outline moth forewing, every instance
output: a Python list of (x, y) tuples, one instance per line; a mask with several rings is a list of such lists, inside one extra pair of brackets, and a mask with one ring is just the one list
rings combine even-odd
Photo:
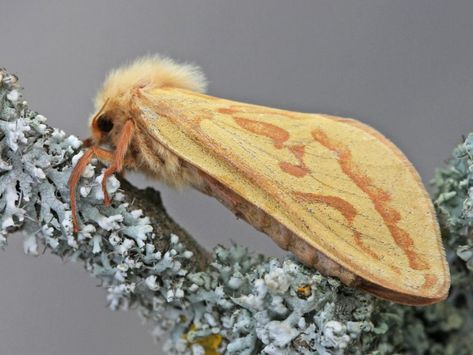
[[(303, 259), (306, 264), (317, 267), (326, 273), (343, 279), (383, 298), (406, 304), (429, 304), (445, 299), (450, 284), (449, 273), (432, 204), (417, 173), (405, 156), (389, 141), (373, 129), (354, 120), (324, 115), (296, 113), (217, 98), (181, 89), (161, 88), (149, 92), (147, 100), (139, 101), (143, 112), (155, 112), (141, 117), (150, 136), (200, 172), (210, 187), (202, 190), (222, 200), (239, 201), (226, 203), (235, 213), (248, 216), (254, 214), (253, 210), (266, 214), (266, 218), (245, 218), (251, 223)], [(210, 179), (225, 187), (226, 193), (211, 187), (216, 185)]]
[[(74, 230), (80, 229), (75, 209), (75, 195), (78, 181), (89, 160), (95, 156), (112, 162), (104, 176), (125, 167), (139, 169), (173, 186), (190, 185), (216, 198), (236, 214), (270, 236), (279, 246), (292, 252), (306, 265), (317, 268), (324, 274), (337, 277), (347, 285), (356, 286), (383, 298), (405, 304), (420, 305), (438, 302), (446, 297), (450, 284), (450, 276), (432, 203), (415, 169), (397, 147), (375, 130), (355, 120), (325, 115), (300, 113), (232, 101), (202, 94), (206, 81), (197, 66), (177, 64), (168, 58), (148, 57), (114, 71), (108, 76), (96, 100), (97, 113), (91, 121), (93, 145), (76, 166), (70, 180)], [(100, 144), (108, 144), (116, 149), (110, 152), (100, 148)]]

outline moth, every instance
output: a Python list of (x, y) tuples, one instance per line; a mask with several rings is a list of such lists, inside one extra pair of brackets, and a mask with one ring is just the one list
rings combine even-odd
[[(450, 284), (450, 275), (433, 206), (415, 168), (397, 147), (376, 130), (356, 120), (327, 115), (295, 112), (233, 101), (204, 94), (207, 82), (199, 68), (189, 64), (179, 64), (168, 58), (154, 56), (140, 59), (109, 74), (96, 98), (96, 112), (90, 120), (92, 136), (88, 141), (88, 149), (75, 166), (69, 181), (74, 230), (79, 232), (79, 221), (76, 209), (76, 188), (84, 169), (93, 157), (109, 162), (102, 181), (105, 205), (111, 204), (106, 185), (109, 176), (124, 169), (137, 169), (174, 187), (190, 186), (217, 199), (238, 216), (269, 236), (282, 248), (291, 251), (302, 262), (326, 275), (339, 278), (344, 284), (362, 289), (381, 298), (408, 305), (427, 305), (446, 299)], [(112, 150), (103, 149), (107, 144)]]

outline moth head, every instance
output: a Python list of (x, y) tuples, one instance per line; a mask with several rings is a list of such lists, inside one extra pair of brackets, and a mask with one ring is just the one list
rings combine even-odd
[(127, 119), (136, 120), (141, 113), (140, 98), (144, 98), (149, 90), (162, 87), (173, 87), (202, 92), (206, 91), (207, 83), (205, 77), (199, 67), (186, 63), (181, 64), (163, 56), (155, 55), (140, 58), (129, 64), (121, 67), (110, 72), (106, 78), (102, 87), (97, 94), (95, 102), (96, 112), (92, 117), (90, 123), (93, 141), (98, 144), (113, 143), (114, 138)]
[(115, 143), (126, 120), (129, 119), (129, 115), (118, 107), (112, 100), (108, 99), (102, 105), (90, 119), (90, 127), (92, 135), (86, 145), (100, 145), (107, 144), (111, 146), (115, 146)]

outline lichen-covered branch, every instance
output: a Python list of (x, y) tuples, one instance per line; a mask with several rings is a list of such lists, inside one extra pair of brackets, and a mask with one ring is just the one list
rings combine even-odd
[(35, 254), (44, 248), (65, 259), (82, 262), (89, 273), (100, 279), (107, 290), (107, 299), (111, 309), (134, 308), (149, 321), (157, 337), (166, 335), (165, 349), (167, 353), (243, 354), (264, 353), (270, 354), (413, 353), (467, 353), (471, 350), (473, 305), (471, 287), (473, 280), (471, 269), (473, 253), (467, 237), (473, 214), (469, 212), (473, 203), (464, 206), (461, 201), (468, 197), (470, 156), (468, 149), (450, 169), (439, 173), (435, 183), (439, 189), (438, 206), (448, 214), (448, 221), (454, 228), (448, 239), (449, 257), (454, 273), (452, 295), (446, 303), (426, 308), (416, 308), (400, 306), (378, 300), (364, 293), (344, 286), (337, 280), (325, 277), (289, 257), (283, 260), (254, 255), (241, 247), (219, 248), (210, 253), (200, 246), (165, 213), (158, 192), (151, 189), (139, 190), (122, 179), (110, 178), (108, 186), (113, 198), (112, 207), (103, 207), (101, 185), (103, 167), (98, 161), (88, 166), (79, 185), (81, 232), (73, 236), (67, 181), (72, 168), (81, 155), (81, 142), (75, 137), (47, 126), (45, 118), (31, 110), (23, 100), (15, 77), (2, 70), (0, 76), (0, 244), (6, 246), (9, 233), (20, 230), (25, 236), (24, 252)]

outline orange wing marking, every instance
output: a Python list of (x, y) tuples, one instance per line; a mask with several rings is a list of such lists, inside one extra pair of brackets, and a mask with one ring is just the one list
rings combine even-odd
[(305, 149), (305, 145), (294, 145), (287, 148), (294, 154), (294, 155), (299, 161), (299, 165), (294, 164), (286, 162), (280, 162), (279, 165), (280, 169), (287, 173), (292, 175), (296, 177), (303, 177), (308, 174), (311, 170), (304, 164), (303, 157)]
[(314, 139), (332, 152), (337, 153), (339, 164), (342, 170), (361, 190), (367, 194), (373, 203), (376, 210), (383, 219), (385, 224), (388, 228), (395, 242), (403, 251), (408, 259), (411, 268), (417, 270), (427, 270), (429, 266), (422, 256), (416, 253), (413, 240), (407, 231), (398, 226), (401, 216), (399, 212), (389, 205), (391, 198), (388, 192), (376, 186), (370, 177), (362, 173), (356, 165), (352, 158), (351, 152), (348, 147), (340, 143), (330, 139), (322, 129), (316, 129), (311, 132)]
[(424, 277), (424, 282), (422, 286), (420, 287), (423, 289), (430, 289), (437, 283), (438, 279), (436, 275), (432, 274), (425, 274)]
[(280, 116), (284, 116), (291, 119), (299, 119), (301, 118), (300, 114), (293, 112), (286, 111), (277, 109), (266, 108), (257, 106), (247, 105), (231, 105), (228, 107), (219, 109), (219, 113), (227, 114), (232, 116), (235, 114), (246, 114), (254, 117), (256, 115), (271, 115), (271, 114)]
[(243, 128), (258, 135), (265, 136), (273, 140), (273, 143), (276, 148), (279, 149), (283, 148), (283, 143), (289, 139), (289, 133), (285, 130), (279, 127), (269, 123), (251, 120), (240, 117), (234, 116), (235, 122)]
[[(243, 128), (253, 133), (270, 138), (273, 142), (275, 148), (280, 149), (284, 148), (284, 143), (289, 139), (290, 135), (288, 131), (273, 124), (259, 121), (252, 120), (233, 115), (238, 111), (233, 108), (220, 108), (218, 112), (230, 115), (235, 121), (239, 125)], [(299, 162), (297, 165), (289, 162), (280, 162), (279, 165), (280, 169), (285, 172), (296, 177), (303, 177), (309, 173), (310, 169), (305, 164), (303, 160), (305, 149), (304, 145), (293, 145), (291, 146), (286, 146)]]
[(372, 257), (377, 260), (380, 260), (380, 258), (375, 252), (365, 245), (361, 237), (361, 235), (353, 226), (353, 221), (358, 213), (356, 209), (352, 204), (345, 200), (341, 198), (336, 196), (322, 195), (311, 193), (307, 193), (295, 191), (293, 193), (297, 200), (302, 201), (307, 201), (313, 203), (322, 203), (335, 209), (339, 211), (344, 217), (348, 222), (350, 226), (353, 230), (353, 235), (356, 243), (359, 248)]

